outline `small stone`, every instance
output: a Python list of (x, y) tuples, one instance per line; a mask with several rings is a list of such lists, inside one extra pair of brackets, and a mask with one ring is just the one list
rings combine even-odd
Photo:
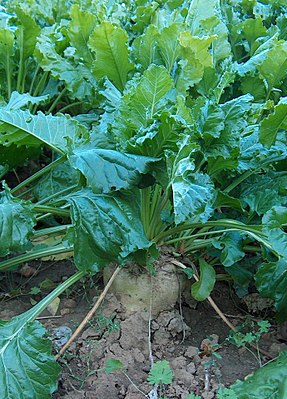
[(69, 308), (64, 308), (60, 310), (60, 315), (63, 316), (69, 314), (73, 313), (71, 312), (73, 311)]
[(185, 356), (190, 357), (188, 358), (192, 358), (197, 355), (198, 355), (199, 351), (198, 347), (193, 346), (189, 346), (186, 350), (185, 352)]
[(27, 278), (37, 275), (37, 273), (38, 273), (36, 269), (32, 267), (27, 264), (24, 264), (20, 269), (18, 272), (20, 275)]
[(63, 299), (62, 302), (63, 309), (64, 307), (67, 308), (75, 308), (77, 304), (75, 300), (71, 299)]
[(196, 370), (196, 367), (194, 362), (190, 362), (186, 367), (187, 372), (191, 374), (195, 374)]
[(279, 353), (280, 352), (286, 350), (287, 346), (287, 345), (283, 343), (279, 343), (273, 342), (268, 351), (272, 356), (276, 357)]

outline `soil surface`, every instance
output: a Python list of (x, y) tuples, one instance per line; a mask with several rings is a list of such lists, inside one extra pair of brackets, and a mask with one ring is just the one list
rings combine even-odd
[[(58, 391), (54, 393), (53, 399), (63, 398), (70, 399), (138, 399), (146, 397), (152, 399), (159, 398), (158, 392), (148, 381), (148, 374), (152, 363), (161, 360), (168, 360), (174, 376), (173, 383), (162, 387), (161, 395), (171, 399), (186, 399), (189, 393), (195, 393), (206, 399), (216, 398), (216, 390), (221, 386), (228, 386), (237, 379), (242, 379), (258, 368), (259, 364), (256, 356), (245, 349), (238, 348), (225, 340), (230, 330), (207, 301), (198, 303), (187, 298), (186, 292), (182, 292), (178, 301), (173, 307), (151, 316), (148, 310), (131, 312), (125, 309), (114, 294), (109, 294), (95, 316), (78, 339), (60, 360), (62, 368)], [(5, 274), (0, 282), (0, 319), (7, 319), (29, 308), (52, 288), (52, 284), (58, 284), (74, 272), (74, 265), (68, 260), (63, 261), (33, 262), (20, 272), (12, 272)], [(47, 311), (42, 316), (41, 322), (45, 324), (53, 344), (55, 353), (63, 345), (94, 303), (102, 289), (102, 281), (88, 278), (80, 282), (62, 297), (55, 316)], [(250, 321), (264, 320), (267, 311), (256, 295), (249, 295), (244, 302), (239, 300), (229, 285), (225, 283), (218, 283), (212, 294), (214, 300), (221, 310), (236, 327)], [(275, 357), (280, 350), (286, 349), (287, 329), (285, 325), (277, 327), (267, 310), (272, 326), (270, 332), (264, 335), (260, 342), (260, 347)], [(107, 374), (105, 368), (108, 359), (117, 359), (123, 364), (123, 370)], [(262, 355), (261, 360), (263, 364), (269, 359)], [(42, 287), (39, 293), (35, 287)]]

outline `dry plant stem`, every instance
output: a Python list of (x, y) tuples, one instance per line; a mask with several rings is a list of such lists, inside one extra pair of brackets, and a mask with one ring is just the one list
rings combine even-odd
[[(207, 299), (213, 308), (220, 317), (228, 326), (233, 332), (237, 333), (238, 331), (236, 327), (228, 320), (224, 314), (219, 308), (211, 297), (212, 296), (208, 296)], [(252, 343), (248, 344), (254, 349), (257, 351), (259, 350), (260, 353), (270, 359), (274, 359), (273, 358), (268, 352), (259, 348), (255, 345)], [(181, 269), (186, 269), (187, 267), (182, 263), (176, 260), (173, 260), (172, 263), (177, 266), (183, 268)], [(193, 277), (196, 281), (199, 281), (198, 277), (194, 272)], [(193, 266), (193, 270), (195, 267), (192, 263), (191, 266)]]
[(100, 296), (99, 297), (95, 304), (92, 308), (87, 314), (75, 331), (65, 345), (60, 349), (59, 353), (55, 356), (55, 360), (58, 360), (60, 356), (64, 353), (71, 344), (78, 336), (82, 331), (86, 325), (91, 319), (92, 318), (99, 307), (101, 303), (104, 299), (108, 291), (117, 275), (121, 269), (118, 266), (117, 268), (112, 275)]

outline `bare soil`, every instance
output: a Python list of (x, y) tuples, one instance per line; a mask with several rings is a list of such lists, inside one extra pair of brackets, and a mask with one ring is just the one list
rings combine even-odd
[[(174, 375), (173, 384), (164, 387), (164, 395), (171, 399), (185, 399), (189, 393), (195, 393), (206, 399), (215, 399), (218, 386), (227, 386), (253, 372), (258, 366), (258, 361), (246, 349), (240, 349), (225, 341), (229, 333), (229, 329), (207, 302), (196, 303), (182, 297), (172, 309), (162, 311), (151, 319), (149, 311), (127, 312), (114, 294), (109, 294), (93, 319), (82, 334), (60, 361), (62, 368), (58, 391), (53, 395), (53, 399), (65, 398), (74, 399), (139, 399), (145, 396), (152, 399), (152, 387), (147, 378), (152, 362), (159, 360), (168, 360)], [(35, 276), (25, 277), (17, 273), (7, 273), (0, 283), (1, 292), (0, 319), (7, 319), (31, 307), (31, 301), (40, 299), (45, 290), (34, 296), (29, 293), (31, 288), (39, 285), (46, 279), (58, 284), (75, 271), (72, 263), (68, 260), (53, 262), (33, 262), (29, 265), (38, 272)], [(85, 279), (61, 298), (60, 306), (55, 318), (46, 312), (42, 321), (45, 325), (53, 342), (56, 352), (83, 318), (99, 294), (102, 282)], [(234, 325), (240, 326), (247, 320), (262, 320), (266, 315), (262, 309), (260, 314), (248, 314), (247, 307), (236, 296), (230, 286), (224, 283), (218, 283), (212, 295), (213, 299)], [(272, 324), (271, 331), (263, 336), (259, 346), (274, 356), (281, 350), (286, 349), (287, 335), (285, 325), (278, 327), (269, 313), (268, 317)], [(120, 372), (108, 374), (104, 370), (107, 359), (119, 359), (124, 366), (124, 373)], [(263, 363), (269, 359), (262, 357)]]

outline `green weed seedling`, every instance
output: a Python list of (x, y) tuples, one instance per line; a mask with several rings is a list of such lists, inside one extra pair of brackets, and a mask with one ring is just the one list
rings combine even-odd
[[(227, 339), (228, 342), (230, 342), (239, 348), (243, 347), (251, 353), (255, 357), (258, 362), (260, 367), (262, 367), (262, 363), (259, 348), (259, 342), (263, 334), (268, 332), (270, 328), (271, 324), (267, 321), (262, 320), (255, 323), (253, 322), (247, 326), (251, 329), (246, 333), (241, 331), (247, 328), (244, 324), (240, 327), (238, 332), (230, 332), (229, 336)], [(256, 348), (256, 353), (249, 348), (249, 344), (255, 344)]]
[(159, 399), (168, 399), (164, 396), (162, 396), (165, 388), (165, 385), (168, 385), (172, 383), (174, 376), (169, 364), (169, 362), (165, 360), (161, 360), (163, 361), (159, 361), (155, 362), (150, 371), (148, 375), (148, 381), (156, 387), (158, 387), (160, 396)]

